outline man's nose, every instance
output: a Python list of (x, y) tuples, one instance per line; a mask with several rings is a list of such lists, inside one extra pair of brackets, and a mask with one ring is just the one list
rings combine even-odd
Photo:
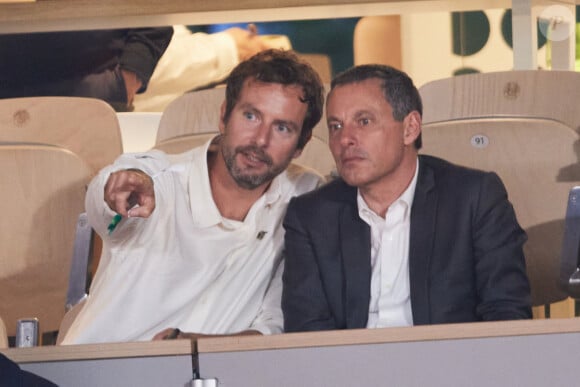
[(347, 146), (355, 144), (356, 142), (357, 137), (356, 128), (352, 125), (345, 123), (343, 126), (342, 130), (340, 132), (340, 144), (343, 146)]
[(264, 147), (268, 145), (270, 141), (272, 131), (270, 125), (266, 124), (261, 124), (256, 130), (254, 138), (257, 145), (261, 147)]

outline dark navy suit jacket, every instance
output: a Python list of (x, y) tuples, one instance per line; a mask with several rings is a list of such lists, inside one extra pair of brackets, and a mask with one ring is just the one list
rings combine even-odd
[[(531, 318), (531, 299), (522, 247), (527, 237), (519, 225), (503, 184), (497, 174), (460, 167), (431, 156), (419, 156), (419, 173), (411, 212), (409, 258), (410, 293), (414, 325)], [(285, 265), (282, 304), (286, 332), (360, 328), (366, 327), (369, 309), (371, 270), (371, 243), (370, 228), (358, 215), (356, 188), (349, 186), (341, 180), (336, 180), (317, 190), (294, 199), (290, 202), (284, 222), (285, 233)]]
[(57, 385), (41, 377), (26, 371), (21, 370), (18, 364), (9, 359), (4, 355), (0, 353), (0, 386), (5, 387), (57, 387)]

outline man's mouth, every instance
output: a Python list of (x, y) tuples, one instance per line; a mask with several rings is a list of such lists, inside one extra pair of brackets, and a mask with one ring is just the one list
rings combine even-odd
[(350, 152), (346, 153), (341, 156), (341, 161), (342, 165), (350, 163), (364, 160), (365, 158), (364, 156), (358, 153), (354, 152)]
[(269, 157), (261, 152), (255, 152), (257, 151), (246, 149), (248, 150), (240, 150), (239, 152), (244, 158), (246, 163), (252, 166), (257, 167), (261, 165), (270, 165), (271, 161)]

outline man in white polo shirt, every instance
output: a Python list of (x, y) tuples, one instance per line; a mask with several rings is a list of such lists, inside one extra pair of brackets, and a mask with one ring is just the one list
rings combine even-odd
[[(220, 135), (203, 146), (180, 155), (170, 156), (158, 151), (121, 156), (114, 164), (102, 170), (89, 186), (86, 203), (89, 221), (104, 240), (103, 254), (86, 303), (64, 338), (63, 344), (147, 340), (169, 336), (192, 337), (203, 335), (279, 333), (282, 329), (282, 315), (280, 310), (283, 231), (281, 221), (290, 198), (313, 189), (320, 183), (320, 177), (289, 162), (299, 156), (322, 112), (323, 87), (316, 72), (290, 52), (271, 50), (260, 53), (237, 66), (228, 79), (225, 101), (221, 108)], [(113, 220), (116, 214), (123, 216), (117, 226)]]

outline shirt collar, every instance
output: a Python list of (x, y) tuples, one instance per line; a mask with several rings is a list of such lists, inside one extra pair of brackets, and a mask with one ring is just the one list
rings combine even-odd
[[(389, 208), (395, 205), (402, 205), (405, 209), (404, 217), (407, 218), (410, 214), (410, 208), (412, 207), (418, 176), (419, 163), (416, 159), (416, 168), (412, 179), (410, 183), (403, 193), (393, 202)], [(359, 216), (362, 219), (369, 225), (380, 220), (384, 221), (385, 219), (371, 210), (362, 196), (359, 189), (357, 189), (357, 201)]]
[[(188, 182), (188, 189), (190, 205), (194, 224), (200, 227), (210, 227), (224, 222), (225, 219), (222, 217), (213, 199), (209, 177), (209, 171), (207, 159), (207, 154), (212, 143), (217, 138), (215, 137), (206, 142), (203, 146), (197, 147), (193, 151)], [(282, 197), (282, 183), (283, 175), (287, 172), (283, 172), (275, 177), (261, 199), (255, 202), (249, 212), (253, 212), (255, 206), (268, 206), (272, 205)], [(226, 223), (229, 225), (233, 222), (227, 219)]]

